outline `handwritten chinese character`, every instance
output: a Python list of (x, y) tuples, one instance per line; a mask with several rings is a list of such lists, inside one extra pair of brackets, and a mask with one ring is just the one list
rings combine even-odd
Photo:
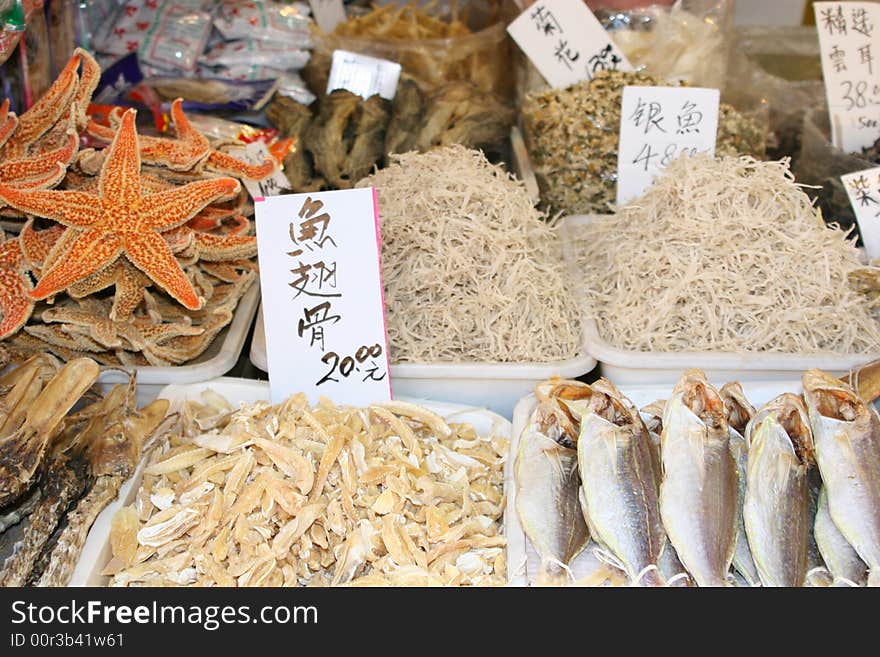
[(388, 372), (382, 372), (381, 376), (377, 376), (377, 375), (381, 367), (375, 363), (377, 362), (371, 360), (370, 363), (371, 367), (367, 369), (367, 373), (362, 380), (364, 382), (368, 380), (379, 381), (383, 380)]
[(851, 20), (851, 27), (852, 31), (857, 32), (867, 37), (870, 37), (873, 31), (874, 26), (869, 20), (868, 12), (864, 7), (859, 9), (852, 9)]
[(858, 177), (850, 181), (850, 186), (855, 193), (856, 199), (859, 203), (861, 207), (868, 207), (871, 203), (878, 204), (878, 202), (870, 193), (869, 182), (863, 174)]
[(828, 34), (833, 36), (836, 33), (842, 35), (846, 35), (847, 31), (846, 22), (842, 6), (838, 5), (836, 9), (830, 8), (821, 10), (821, 24)]
[(542, 32), (544, 35), (551, 36), (558, 32), (562, 34), (563, 30), (552, 12), (547, 11), (543, 5), (538, 5), (530, 15), (538, 30)]
[(592, 56), (589, 60), (589, 64), (588, 68), (591, 76), (600, 70), (612, 70), (616, 71), (618, 66), (622, 60), (618, 55), (614, 53), (612, 45), (608, 44), (597, 54)]
[(662, 108), (659, 102), (655, 101), (647, 103), (639, 97), (636, 107), (629, 120), (634, 122), (635, 126), (640, 128), (644, 126), (644, 134), (648, 134), (652, 126), (665, 133), (667, 131), (659, 124), (663, 121)]
[[(341, 293), (324, 293), (308, 290), (309, 283), (316, 283), (319, 290), (323, 289), (323, 283), (325, 280), (325, 266), (323, 262), (318, 262), (313, 265), (299, 261), (298, 266), (289, 271), (297, 276), (297, 279), (287, 284), (298, 292), (293, 298), (296, 299), (302, 294), (312, 297), (330, 298), (341, 297)], [(331, 273), (334, 281), (332, 287), (335, 287), (335, 262)]]
[(845, 59), (846, 59), (845, 51), (839, 48), (839, 46), (835, 44), (829, 54), (829, 57), (836, 73), (840, 73), (847, 70)]
[(303, 308), (304, 318), (298, 321), (298, 336), (302, 338), (306, 330), (311, 330), (311, 339), (310, 346), (314, 345), (318, 340), (321, 349), (323, 350), (323, 324), (327, 322), (337, 323), (341, 319), (341, 315), (330, 315), (331, 304), (328, 300), (311, 308)]
[(860, 57), (860, 63), (867, 65), (869, 74), (873, 74), (873, 69), (872, 64), (874, 59), (871, 52), (871, 44), (862, 45), (858, 50)]
[[(326, 233), (331, 220), (330, 215), (326, 212), (319, 214), (324, 204), (319, 200), (313, 200), (308, 196), (298, 214), (299, 218), (307, 220), (300, 223), (298, 236), (296, 232), (297, 228), (292, 222), (290, 226), (290, 236), (292, 241), (298, 245), (302, 242), (309, 250), (313, 250), (312, 243), (322, 249), (327, 241), (336, 246), (336, 242)], [(298, 255), (296, 252), (290, 255)]]
[(567, 47), (567, 40), (560, 39), (555, 51), (554, 55), (558, 61), (566, 66), (571, 71), (571, 64), (575, 62), (580, 57), (580, 53)]
[(676, 117), (678, 126), (675, 134), (686, 134), (694, 132), (700, 133), (700, 124), (703, 118), (703, 113), (696, 109), (697, 105), (690, 101), (686, 101), (681, 111)]

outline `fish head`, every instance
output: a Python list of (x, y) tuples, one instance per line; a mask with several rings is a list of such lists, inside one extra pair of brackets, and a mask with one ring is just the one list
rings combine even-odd
[(683, 407), (698, 418), (700, 422), (713, 431), (723, 431), (724, 435), (728, 432), (727, 413), (723, 399), (717, 390), (709, 384), (704, 372), (698, 369), (688, 369), (683, 374), (673, 391), (673, 395), (670, 402), (676, 402), (667, 404), (667, 413), (664, 413), (663, 424), (668, 424), (667, 415), (671, 408), (680, 410), (679, 406)]
[(535, 386), (535, 396), (540, 401), (546, 401), (550, 399), (575, 400), (586, 398), (590, 396), (591, 392), (589, 384), (574, 380), (566, 380), (555, 376), (540, 383)]
[(778, 396), (766, 404), (755, 414), (746, 431), (747, 441), (751, 444), (753, 435), (767, 422), (775, 423), (787, 435), (797, 459), (802, 465), (809, 466), (815, 462), (815, 455), (813, 435), (808, 412), (803, 399), (799, 394), (785, 393)]
[(580, 430), (580, 417), (575, 418), (572, 412), (566, 404), (556, 399), (550, 398), (539, 403), (533, 414), (533, 423), (536, 430), (564, 447), (575, 448)]
[(819, 417), (845, 423), (852, 422), (867, 414), (867, 406), (851, 386), (823, 371), (817, 369), (813, 369), (803, 373), (803, 381), (804, 397), (810, 416), (818, 420)]
[(646, 425), (650, 432), (660, 435), (662, 431), (662, 420), (664, 411), (666, 404), (666, 400), (657, 400), (639, 409), (643, 415), (647, 416)]
[(719, 392), (724, 402), (726, 414), (726, 418), (730, 427), (737, 431), (741, 435), (745, 435), (746, 427), (755, 414), (756, 410), (747, 399), (741, 385), (737, 382), (731, 382), (723, 385)]

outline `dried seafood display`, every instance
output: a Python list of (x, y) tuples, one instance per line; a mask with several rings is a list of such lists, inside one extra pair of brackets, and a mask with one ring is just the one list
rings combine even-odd
[[(537, 405), (520, 437), (514, 470), (516, 512), (530, 544), (540, 561), (536, 584), (566, 584), (580, 571), (581, 584), (739, 586), (880, 586), (880, 414), (850, 386), (817, 369), (803, 374), (803, 394), (782, 393), (755, 411), (738, 384), (731, 383), (716, 391), (700, 370), (686, 370), (668, 398), (639, 409), (605, 378), (591, 385), (552, 379), (536, 386)], [(588, 553), (599, 558), (587, 573), (575, 561)]]
[[(89, 391), (101, 370), (95, 361), (81, 357), (62, 366), (51, 356), (44, 354), (33, 358), (0, 377), (4, 423), (0, 429), (0, 553), (6, 557), (0, 568), (0, 586), (66, 586), (95, 518), (117, 495), (121, 484), (129, 478), (140, 458), (142, 447), (163, 420), (169, 403), (159, 400), (140, 411), (136, 410), (134, 377), (127, 383), (116, 386), (103, 398)], [(73, 410), (81, 400), (92, 402)]]
[[(876, 268), (865, 267), (858, 249), (845, 233), (825, 224), (800, 186), (795, 183), (786, 162), (759, 162), (749, 158), (696, 156), (675, 161), (644, 195), (613, 216), (598, 218), (571, 231), (571, 256), (583, 285), (585, 312), (595, 318), (600, 336), (616, 347), (643, 352), (679, 352), (683, 351), (865, 354), (880, 353), (880, 297), (876, 294)], [(874, 294), (863, 294), (862, 286), (875, 289)]]
[(223, 397), (208, 391), (201, 402), (185, 402), (177, 425), (164, 435), (148, 462), (135, 503), (118, 511), (110, 535), (113, 557), (105, 569), (114, 586), (200, 585), (243, 586), (314, 585), (496, 585), (506, 583), (506, 551), (500, 523), (504, 505), (503, 467), (508, 441), (503, 436), (479, 435), (470, 425), (448, 422), (428, 409), (402, 402), (379, 403), (366, 408), (337, 407), (326, 399), (311, 409), (304, 395), (296, 395), (276, 407), (264, 402), (243, 405), (236, 411)]
[[(605, 213), (613, 211), (616, 197), (620, 112), (623, 89), (627, 86), (662, 86), (664, 82), (643, 73), (610, 71), (598, 73), (592, 80), (579, 83), (562, 90), (554, 89), (528, 94), (523, 102), (522, 113), (524, 135), (541, 191), (541, 199), (554, 212), (569, 214)], [(731, 155), (748, 155), (759, 157), (765, 153), (764, 132), (755, 120), (722, 102), (720, 109), (715, 153), (720, 156)]]
[(349, 188), (385, 161), (387, 155), (415, 150), (426, 151), (434, 147), (456, 144), (497, 153), (505, 142), (514, 118), (514, 110), (491, 93), (487, 93), (466, 82), (451, 82), (426, 95), (411, 81), (402, 81), (392, 103), (376, 95), (364, 99), (346, 90), (338, 89), (323, 97), (314, 116), (308, 106), (278, 95), (267, 110), (267, 116), (285, 137), (294, 139), (298, 146), (284, 159), (284, 170), (294, 192)]
[(579, 352), (580, 338), (577, 302), (567, 290), (561, 263), (561, 248), (555, 228), (534, 207), (524, 186), (498, 166), (490, 164), (482, 153), (459, 146), (448, 146), (421, 154), (411, 153), (392, 157), (392, 165), (359, 182), (358, 187), (375, 186), (382, 211), (382, 261), (388, 335), (392, 362), (544, 362), (572, 358)]
[[(231, 322), (237, 302), (255, 280), (256, 241), (244, 208), (247, 195), (236, 178), (260, 179), (272, 173), (274, 161), (251, 165), (226, 153), (224, 144), (212, 144), (190, 124), (177, 99), (170, 108), (177, 138), (137, 135), (134, 110), (111, 112), (111, 126), (100, 126), (85, 113), (101, 71), (88, 53), (79, 49), (45, 95), (19, 117), (8, 112), (8, 101), (0, 110), (2, 148), (0, 170), (0, 210), (9, 220), (19, 220), (19, 235), (7, 235), (0, 246), (0, 335), (15, 360), (49, 351), (66, 360), (88, 355), (107, 365), (165, 365), (186, 363), (203, 353), (220, 330)], [(85, 133), (110, 143), (106, 148), (79, 150), (79, 136)]]

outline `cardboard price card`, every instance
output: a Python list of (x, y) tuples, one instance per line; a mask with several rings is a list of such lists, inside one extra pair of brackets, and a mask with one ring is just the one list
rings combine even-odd
[(313, 403), (323, 394), (338, 403), (362, 406), (391, 399), (391, 390), (380, 261), (379, 217), (373, 188), (268, 197), (255, 202), (259, 264), (271, 399), (276, 404), (294, 393), (305, 392)]
[(563, 88), (580, 81), (592, 78), (599, 70), (632, 70), (631, 65), (593, 14), (581, 0), (540, 0), (529, 7), (508, 26), (507, 31), (552, 87)]
[(366, 99), (375, 94), (379, 94), (383, 99), (392, 100), (396, 93), (401, 67), (399, 63), (342, 50), (334, 50), (332, 57), (332, 63), (326, 93), (330, 94), (334, 89), (345, 89)]
[(823, 74), (829, 111), (833, 145), (848, 153), (857, 152), (873, 144), (880, 135), (880, 62), (880, 48), (878, 27), (880, 23), (880, 5), (870, 2), (813, 2), (819, 39)]
[(852, 205), (867, 254), (871, 260), (880, 258), (880, 167), (844, 175), (841, 178)]
[(720, 93), (716, 88), (628, 86), (623, 90), (618, 163), (617, 205), (622, 205), (639, 196), (648, 188), (656, 176), (676, 158), (701, 153), (714, 154), (717, 131)]

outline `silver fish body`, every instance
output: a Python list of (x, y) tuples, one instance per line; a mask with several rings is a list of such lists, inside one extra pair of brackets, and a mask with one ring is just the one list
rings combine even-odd
[(703, 373), (698, 370), (688, 370), (682, 376), (664, 410), (661, 446), (663, 477), (660, 489), (660, 507), (663, 524), (680, 560), (699, 586), (729, 586), (727, 578), (735, 550), (738, 500), (736, 465), (729, 447), (729, 432), (720, 395), (707, 382)]
[(578, 498), (579, 485), (577, 451), (563, 446), (540, 432), (534, 423), (530, 423), (522, 434), (515, 464), (516, 499), (515, 506), (525, 533), (541, 559), (543, 576), (551, 577), (559, 574), (586, 546), (589, 536)]
[(804, 394), (814, 435), (817, 461), (825, 486), (829, 511), (832, 520), (843, 536), (869, 568), (868, 585), (880, 585), (880, 417), (872, 406), (865, 403), (851, 387), (819, 370), (810, 370), (803, 375)]
[(861, 585), (865, 583), (867, 576), (867, 567), (833, 522), (828, 506), (827, 495), (823, 487), (819, 497), (819, 501), (813, 528), (813, 532), (820, 552), (828, 570), (835, 579), (840, 578)]
[(619, 560), (633, 583), (659, 585), (663, 583), (657, 566), (666, 538), (659, 511), (658, 484), (652, 461), (650, 437), (635, 408), (609, 396), (619, 419), (616, 423), (591, 410), (582, 417), (578, 448), (578, 459), (585, 507), (593, 537)]
[(812, 456), (812, 437), (806, 409), (799, 395), (783, 394), (771, 401), (760, 410), (748, 428), (749, 447), (746, 489), (743, 510), (745, 528), (753, 559), (763, 586), (800, 587), (804, 585), (808, 569), (808, 554), (810, 531), (810, 499), (808, 476)]

